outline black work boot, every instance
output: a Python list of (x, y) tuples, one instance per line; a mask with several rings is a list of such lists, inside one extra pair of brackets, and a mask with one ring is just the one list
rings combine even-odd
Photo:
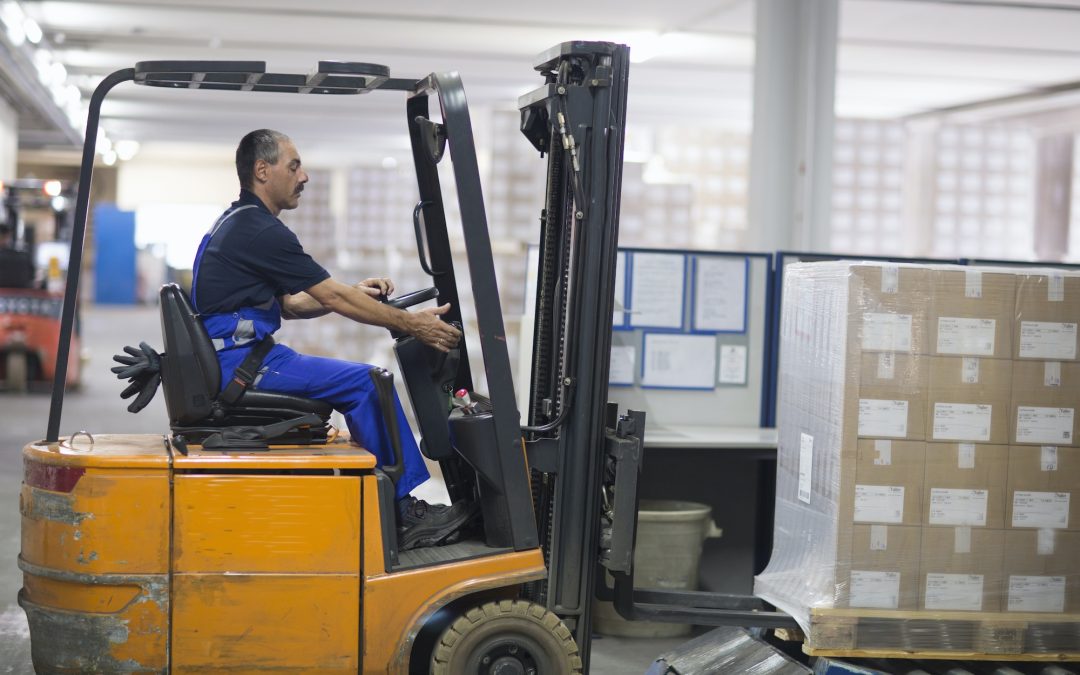
[(475, 504), (459, 503), (448, 506), (444, 505), (433, 505), (409, 496), (398, 501), (398, 523), (397, 530), (399, 551), (404, 551), (420, 547), (432, 546), (451, 543), (459, 538), (461, 530), (474, 516), (477, 510)]

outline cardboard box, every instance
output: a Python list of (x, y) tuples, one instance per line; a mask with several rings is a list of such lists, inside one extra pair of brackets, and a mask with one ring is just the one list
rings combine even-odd
[[(1012, 528), (1039, 528), (1080, 530), (1080, 448), (1060, 446), (1010, 446), (1009, 453), (1006, 510), (1006, 526)], [(1080, 559), (1077, 564), (1080, 570)]]
[(920, 552), (919, 587), (919, 609), (943, 611), (974, 611), (995, 612), (1001, 609), (1004, 539), (1005, 531), (997, 529), (962, 527), (923, 528)]
[(966, 443), (926, 443), (926, 452), (924, 488), (922, 499), (922, 524), (929, 526), (963, 526), (1001, 529), (1005, 527), (1006, 478), (1009, 464), (1009, 446)]
[(1003, 611), (1040, 612), (1079, 612), (1080, 606), (1080, 533), (1060, 530), (1010, 530), (1005, 532), (1002, 607)]
[(852, 533), (850, 555), (838, 557), (836, 606), (890, 609), (913, 609), (917, 607), (919, 595), (917, 582), (920, 544), (920, 528), (908, 526), (856, 524), (850, 527)]
[(974, 356), (986, 358), (1012, 358), (1016, 302), (1016, 276), (1012, 273), (983, 271), (977, 268), (961, 269), (935, 269), (930, 271), (931, 300), (928, 325), (929, 354), (956, 356)]
[(863, 438), (888, 438), (900, 440), (924, 440), (926, 432), (925, 407), (927, 383), (925, 364), (928, 357), (903, 353), (882, 352), (854, 355), (850, 357), (856, 362), (848, 366), (858, 371), (854, 379), (858, 384), (857, 395), (849, 398), (844, 412), (857, 420), (856, 436)]
[(857, 446), (855, 484), (841, 497), (852, 502), (852, 520), (857, 523), (870, 523), (919, 525), (922, 519), (922, 500), (926, 443), (885, 439), (858, 439)]
[(850, 338), (864, 351), (924, 354), (928, 350), (927, 321), (930, 290), (928, 269), (916, 266), (885, 264), (857, 264), (850, 267), (850, 288), (848, 313)]
[(1080, 359), (1077, 336), (1080, 319), (1080, 277), (1074, 273), (1019, 274), (1017, 280), (1016, 321), (1014, 329), (1014, 358), (1066, 361), (1075, 361)]
[(1012, 362), (1008, 360), (973, 357), (924, 357), (927, 362), (928, 380), (927, 409), (927, 440), (1007, 444), (1009, 440), (1009, 409), (1011, 400)]
[(1024, 361), (1018, 360), (1013, 362), (1013, 391), (1010, 416), (1011, 440), (1016, 444), (1058, 445), (1077, 446), (1077, 435), (1080, 431), (1080, 363), (1049, 361)]

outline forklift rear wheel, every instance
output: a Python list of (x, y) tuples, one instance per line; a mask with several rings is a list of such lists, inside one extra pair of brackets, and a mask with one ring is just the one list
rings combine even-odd
[(525, 601), (502, 600), (471, 609), (449, 626), (442, 635), (432, 657), (431, 675), (579, 675), (582, 671), (582, 662), (572, 635), (559, 618), (542, 606)]
[(6, 387), (8, 390), (22, 393), (27, 391), (28, 385), (28, 361), (26, 353), (22, 351), (17, 350), (7, 353), (5, 366), (6, 370)]

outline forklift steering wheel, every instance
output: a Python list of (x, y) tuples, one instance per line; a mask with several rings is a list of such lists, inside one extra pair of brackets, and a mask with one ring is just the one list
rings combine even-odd
[(383, 301), (390, 306), (400, 309), (405, 309), (410, 307), (435, 298), (438, 296), (439, 292), (435, 286), (406, 294), (393, 299), (384, 299)]

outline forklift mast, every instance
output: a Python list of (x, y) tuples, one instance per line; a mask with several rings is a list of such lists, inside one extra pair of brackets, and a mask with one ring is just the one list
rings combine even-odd
[(606, 463), (605, 427), (614, 421), (606, 408), (610, 354), (629, 63), (627, 46), (600, 42), (567, 42), (541, 55), (536, 66), (546, 84), (519, 99), (522, 132), (547, 160), (547, 186), (541, 221), (528, 423), (524, 426), (538, 532), (549, 571), (548, 578), (527, 588), (531, 600), (545, 605), (565, 621), (580, 647), (586, 670), (589, 662), (590, 607), (596, 581), (598, 553), (601, 548), (601, 501)]

